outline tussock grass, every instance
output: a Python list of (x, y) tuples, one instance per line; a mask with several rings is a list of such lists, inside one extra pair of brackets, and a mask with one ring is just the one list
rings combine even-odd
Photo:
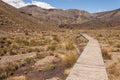
[(33, 57), (28, 57), (30, 58), (26, 58), (24, 61), (28, 64), (36, 61), (34, 59)]
[(118, 48), (120, 48), (120, 42), (119, 42), (114, 45), (114, 46)]
[(66, 50), (74, 50), (75, 48), (74, 43), (70, 41), (68, 41), (66, 45)]
[(102, 49), (102, 55), (104, 59), (111, 59), (111, 55), (107, 52), (109, 51), (105, 49)]
[(24, 76), (15, 76), (17, 77), (13, 77), (6, 79), (9, 80), (26, 80), (26, 77)]
[[(78, 58), (77, 52), (82, 49), (79, 47), (84, 45), (80, 43), (85, 43), (85, 39), (79, 36), (79, 32), (73, 31), (65, 30), (61, 32), (60, 31), (52, 32), (46, 32), (48, 31), (37, 33), (16, 33), (14, 34), (13, 32), (12, 36), (8, 37), (7, 37), (1, 41), (2, 46), (0, 46), (1, 47), (0, 50), (0, 56), (11, 55), (11, 56), (20, 54), (24, 54), (34, 52), (36, 53), (36, 56), (33, 58), (28, 58), (24, 60), (21, 60), (24, 62), (15, 61), (15, 66), (14, 64), (8, 65), (8, 67), (7, 69), (3, 68), (0, 69), (0, 79), (8, 77), (12, 74), (19, 68), (23, 66), (29, 65), (30, 63), (30, 65), (35, 62), (39, 60), (41, 60), (49, 56), (55, 57), (56, 58), (61, 60), (57, 62), (55, 61), (54, 61), (51, 63), (47, 63), (47, 65), (42, 67), (39, 71), (46, 71), (53, 70), (60, 65), (65, 66), (65, 68), (67, 68), (71, 69), (75, 63)], [(15, 76), (17, 77), (12, 77), (7, 80), (15, 80), (19, 79), (22, 80), (22, 78)], [(69, 74), (70, 70), (66, 70), (65, 73), (65, 74)], [(61, 58), (60, 56), (62, 53), (63, 57)], [(64, 63), (62, 64), (58, 64), (62, 62)], [(23, 77), (23, 79), (27, 80)], [(80, 44), (82, 45), (79, 45)]]
[(108, 68), (107, 69), (107, 70), (109, 74), (108, 73), (109, 80), (119, 80), (120, 78), (120, 63), (118, 62), (116, 63), (115, 63)]
[(36, 53), (36, 58), (41, 59), (47, 56), (47, 54), (42, 52), (43, 53)]
[(68, 53), (67, 53), (64, 55), (63, 62), (64, 63), (66, 67), (72, 67), (74, 65), (78, 58), (78, 55), (76, 53), (70, 52)]
[(55, 51), (55, 50), (57, 46), (55, 45), (49, 45), (47, 49), (48, 50)]

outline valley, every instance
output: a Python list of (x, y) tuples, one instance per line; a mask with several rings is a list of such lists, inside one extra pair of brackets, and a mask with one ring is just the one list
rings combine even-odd
[(109, 11), (94, 13), (90, 13), (86, 11), (83, 10), (73, 9), (64, 10), (60, 9), (44, 9), (35, 5), (28, 5), (20, 8), (16, 8), (0, 0), (0, 80), (66, 80), (66, 79), (70, 73), (76, 62), (85, 48), (89, 41), (87, 39), (80, 35), (80, 33), (84, 33), (96, 39), (100, 44), (102, 55), (105, 65), (107, 73), (109, 80), (119, 80), (120, 78), (120, 9), (117, 9)]

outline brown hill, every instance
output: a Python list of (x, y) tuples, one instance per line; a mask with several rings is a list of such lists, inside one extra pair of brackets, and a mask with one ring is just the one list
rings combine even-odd
[(104, 12), (96, 13), (96, 17), (100, 19), (102, 20), (100, 21), (103, 21), (107, 23), (110, 27), (119, 27), (120, 29), (120, 9), (115, 9), (117, 10), (108, 11)]
[(120, 15), (120, 9), (115, 9), (117, 10), (107, 11), (103, 12), (95, 13), (96, 17), (101, 18), (108, 18), (119, 17)]
[(120, 9), (116, 9), (116, 10), (109, 11), (97, 13), (92, 14), (96, 17), (86, 22), (80, 24), (79, 22), (79, 24), (65, 25), (61, 27), (70, 28), (78, 28), (76, 29), (80, 28), (79, 29), (83, 28), (92, 29), (103, 29), (107, 28), (108, 30), (108, 28), (112, 29), (110, 28), (114, 29), (112, 28), (116, 29), (120, 29)]
[(92, 14), (82, 10), (71, 9), (67, 10), (55, 9), (43, 9), (34, 5), (30, 5), (25, 7), (20, 8), (20, 11), (25, 14), (30, 14), (36, 18), (44, 23), (44, 22), (48, 22), (49, 23), (54, 24), (60, 27), (73, 28), (88, 28), (86, 29), (90, 28), (88, 29), (99, 28), (114, 28), (112, 27), (117, 28), (115, 27), (119, 28), (120, 26), (120, 9), (115, 10), (111, 11), (109, 11), (97, 13)]
[(94, 18), (95, 17), (91, 14), (87, 12), (82, 10), (72, 9), (67, 10), (55, 9), (43, 9), (34, 5), (30, 5), (25, 7), (20, 8), (20, 11), (25, 14), (30, 14), (39, 20), (45, 22), (50, 22), (50, 23), (59, 25), (62, 24), (74, 24), (81, 23), (85, 22)]
[(53, 26), (51, 25), (46, 22), (44, 22), (44, 24), (36, 19), (37, 18), (33, 18), (29, 13), (28, 15), (22, 14), (15, 8), (7, 4), (0, 0), (0, 30), (9, 31), (24, 31), (28, 30), (32, 31), (41, 30), (45, 30), (51, 28), (50, 26)]

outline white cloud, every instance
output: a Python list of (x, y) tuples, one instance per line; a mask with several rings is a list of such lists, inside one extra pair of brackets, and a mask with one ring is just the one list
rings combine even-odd
[(25, 3), (24, 0), (2, 0), (5, 2), (17, 8), (18, 8), (29, 5), (36, 5), (42, 8), (49, 9), (54, 8), (56, 8), (47, 3), (33, 0), (32, 1), (30, 4), (29, 2)]
[(36, 5), (43, 8), (47, 9), (56, 8), (47, 3), (43, 2), (36, 1), (32, 1), (32, 3), (30, 4)]

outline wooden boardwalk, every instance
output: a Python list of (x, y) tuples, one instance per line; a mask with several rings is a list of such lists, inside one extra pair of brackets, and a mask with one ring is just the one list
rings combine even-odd
[(108, 78), (105, 68), (101, 52), (100, 47), (100, 46), (97, 40), (93, 39), (93, 38), (88, 36), (85, 34), (81, 34), (82, 36), (89, 40), (89, 41), (86, 47), (81, 55), (74, 66), (71, 72), (67, 78), (66, 80), (108, 80)]

